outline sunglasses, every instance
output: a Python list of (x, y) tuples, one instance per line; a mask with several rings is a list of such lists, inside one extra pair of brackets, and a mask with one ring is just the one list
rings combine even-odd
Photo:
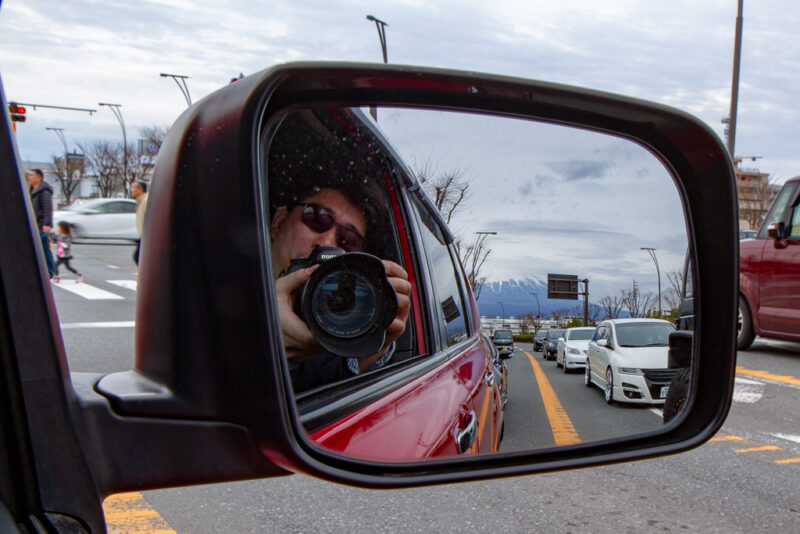
[(328, 231), (335, 226), (337, 230), (336, 235), (337, 245), (347, 252), (358, 252), (362, 250), (365, 238), (358, 231), (353, 228), (342, 225), (336, 222), (334, 212), (328, 208), (312, 203), (302, 204), (301, 219), (305, 226), (317, 233), (323, 233)]

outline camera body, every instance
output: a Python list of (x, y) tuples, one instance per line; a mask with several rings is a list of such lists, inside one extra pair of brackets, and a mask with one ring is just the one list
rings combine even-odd
[(296, 314), (304, 320), (315, 339), (330, 353), (344, 357), (364, 357), (378, 352), (384, 343), (387, 328), (397, 314), (397, 298), (394, 289), (388, 281), (382, 261), (374, 255), (360, 252), (347, 253), (339, 247), (319, 246), (312, 251), (308, 258), (292, 259), (288, 272), (319, 265), (300, 290), (295, 292), (293, 308)]

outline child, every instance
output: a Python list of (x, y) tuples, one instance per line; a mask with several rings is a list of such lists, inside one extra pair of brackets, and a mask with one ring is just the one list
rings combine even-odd
[(57, 225), (58, 233), (54, 232), (52, 236), (55, 240), (57, 244), (57, 260), (55, 264), (55, 275), (52, 280), (56, 283), (60, 283), (60, 278), (58, 273), (59, 266), (63, 264), (66, 268), (77, 276), (76, 283), (85, 280), (85, 276), (81, 274), (70, 265), (70, 261), (73, 257), (71, 253), (71, 232), (69, 224), (60, 221)]

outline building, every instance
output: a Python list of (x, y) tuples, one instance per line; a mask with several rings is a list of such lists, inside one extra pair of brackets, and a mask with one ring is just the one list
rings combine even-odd
[(780, 188), (769, 182), (769, 174), (761, 172), (757, 169), (741, 167), (742, 157), (733, 157), (738, 197), (739, 219), (739, 227), (743, 230), (758, 230)]

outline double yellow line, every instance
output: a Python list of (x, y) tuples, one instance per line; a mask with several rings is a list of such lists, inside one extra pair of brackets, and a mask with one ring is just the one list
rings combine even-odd
[(529, 352), (524, 351), (532, 366), (555, 441), (555, 445), (569, 445), (582, 442), (581, 441), (569, 417), (560, 402), (557, 396), (540, 365)]

